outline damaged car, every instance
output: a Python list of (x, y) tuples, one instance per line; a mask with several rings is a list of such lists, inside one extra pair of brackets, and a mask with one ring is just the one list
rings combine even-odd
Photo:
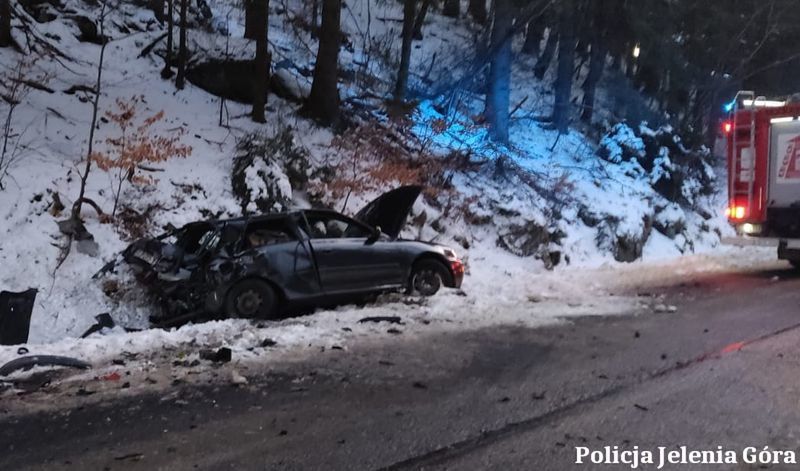
[(352, 218), (331, 210), (312, 209), (220, 220), (195, 222), (156, 238), (136, 241), (123, 252), (123, 258), (164, 307), (162, 314), (151, 319), (155, 324), (163, 326), (175, 325), (202, 317), (270, 319), (278, 317), (287, 305), (321, 306), (334, 303), (345, 296), (362, 295), (394, 290), (404, 290), (424, 296), (434, 295), (443, 287), (460, 288), (464, 274), (464, 265), (452, 249), (431, 243), (397, 238), (422, 187), (406, 186), (385, 193), (362, 209)]

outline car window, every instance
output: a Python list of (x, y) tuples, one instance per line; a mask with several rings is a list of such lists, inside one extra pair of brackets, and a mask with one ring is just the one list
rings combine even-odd
[(370, 229), (364, 225), (348, 218), (344, 216), (333, 214), (322, 214), (306, 213), (306, 219), (308, 226), (307, 232), (311, 238), (322, 239), (353, 238), (361, 238), (370, 236)]
[(269, 219), (252, 222), (246, 228), (244, 239), (244, 248), (255, 248), (297, 240), (288, 226), (285, 219)]

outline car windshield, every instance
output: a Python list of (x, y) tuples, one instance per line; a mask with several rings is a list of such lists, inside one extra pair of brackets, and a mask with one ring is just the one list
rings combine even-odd
[(307, 229), (310, 238), (321, 239), (350, 238), (359, 238), (368, 237), (371, 232), (370, 228), (356, 221), (341, 215), (334, 214), (306, 213)]

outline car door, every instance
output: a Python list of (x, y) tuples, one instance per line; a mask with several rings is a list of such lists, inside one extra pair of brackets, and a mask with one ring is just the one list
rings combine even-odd
[(331, 293), (344, 292), (367, 291), (403, 284), (404, 273), (399, 253), (384, 235), (375, 241), (369, 240), (373, 233), (373, 229), (359, 222), (337, 213), (329, 212), (305, 211), (304, 216), (305, 227), (317, 262), (318, 270), (324, 291)]

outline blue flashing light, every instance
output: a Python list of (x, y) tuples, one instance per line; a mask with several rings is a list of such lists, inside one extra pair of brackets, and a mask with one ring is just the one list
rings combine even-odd
[(732, 112), (733, 108), (735, 107), (736, 101), (734, 100), (730, 102), (723, 105), (723, 108), (726, 113), (728, 113)]

